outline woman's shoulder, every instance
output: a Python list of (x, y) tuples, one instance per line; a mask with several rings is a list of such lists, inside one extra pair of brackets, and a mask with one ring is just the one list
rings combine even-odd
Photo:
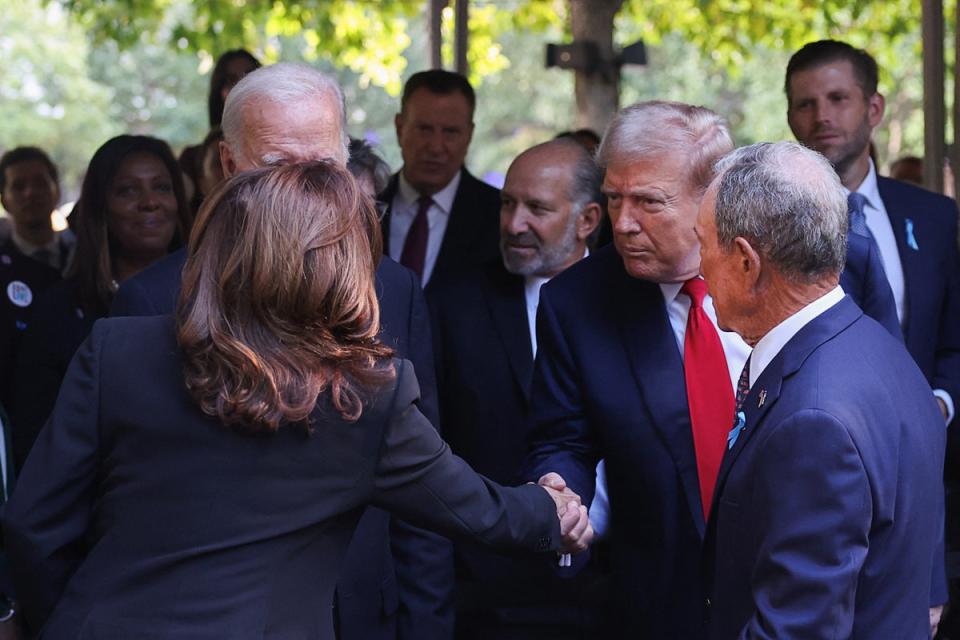
[(147, 358), (151, 352), (167, 353), (172, 350), (177, 351), (176, 330), (173, 315), (154, 316), (108, 317), (95, 320), (89, 339), (100, 348), (108, 348), (112, 352), (128, 353), (139, 358)]

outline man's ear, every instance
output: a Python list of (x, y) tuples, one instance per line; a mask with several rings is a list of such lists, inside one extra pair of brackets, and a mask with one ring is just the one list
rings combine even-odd
[(599, 226), (602, 213), (599, 203), (591, 202), (581, 211), (576, 222), (576, 237), (578, 241), (585, 241), (595, 229)]
[(237, 173), (237, 165), (230, 148), (225, 141), (219, 141), (219, 152), (222, 170), (225, 178), (231, 177)]
[(867, 99), (868, 122), (872, 129), (876, 127), (881, 123), (885, 110), (885, 100), (882, 94), (876, 93)]
[(738, 236), (734, 241), (733, 251), (737, 254), (739, 268), (738, 272), (744, 277), (746, 284), (752, 288), (755, 287), (760, 278), (762, 262), (759, 254), (752, 246), (747, 239)]
[(403, 124), (403, 116), (402, 112), (395, 114), (394, 122), (395, 128), (398, 144), (399, 144), (401, 137), (401, 131)]

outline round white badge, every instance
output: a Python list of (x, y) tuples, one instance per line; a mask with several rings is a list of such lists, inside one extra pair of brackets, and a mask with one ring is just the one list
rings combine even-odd
[(32, 303), (33, 295), (31, 290), (23, 281), (14, 280), (9, 283), (6, 290), (9, 300), (15, 305), (19, 307), (27, 307)]

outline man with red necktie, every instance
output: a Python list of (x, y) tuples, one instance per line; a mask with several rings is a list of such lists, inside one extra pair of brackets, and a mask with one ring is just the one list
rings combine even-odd
[(618, 621), (619, 638), (689, 639), (703, 637), (700, 552), (713, 489), (734, 417), (735, 388), (750, 349), (737, 335), (717, 330), (713, 303), (700, 276), (699, 243), (693, 229), (700, 201), (713, 175), (713, 164), (734, 147), (726, 123), (720, 116), (704, 108), (669, 102), (649, 102), (632, 105), (619, 113), (610, 126), (598, 153), (615, 241), (563, 272), (542, 288), (538, 316), (538, 353), (532, 388), (530, 450), (525, 466), (528, 479), (569, 486), (587, 502), (593, 498), (596, 461), (605, 458), (610, 509), (609, 540), (614, 571), (610, 615)]

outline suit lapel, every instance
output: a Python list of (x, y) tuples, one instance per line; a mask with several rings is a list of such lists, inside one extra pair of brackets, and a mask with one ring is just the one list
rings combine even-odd
[(532, 381), (533, 363), (533, 356), (526, 311), (526, 307), (523, 278), (510, 274), (498, 264), (488, 271), (484, 283), (483, 291), (494, 325), (503, 345), (515, 379), (520, 388), (524, 398), (529, 401), (529, 393)]
[(704, 521), (682, 362), (660, 288), (655, 284), (634, 279), (620, 269), (619, 275), (621, 279), (620, 294), (615, 298), (621, 323), (622, 339), (628, 353), (632, 371), (648, 409), (653, 427), (658, 432), (669, 450), (679, 473), (688, 505), (700, 535), (704, 535)]
[[(912, 249), (907, 243), (906, 228), (906, 221), (911, 208), (911, 204), (902, 191), (898, 189), (895, 181), (878, 176), (878, 189), (892, 227), (896, 240), (899, 255), (904, 273), (905, 297), (907, 310), (904, 331), (905, 337), (909, 334), (911, 318), (917, 317), (918, 312), (915, 293), (925, 288), (912, 286), (916, 279), (923, 271), (920, 261), (920, 252)], [(913, 220), (914, 224), (919, 224), (920, 220)]]
[(388, 256), (390, 252), (390, 227), (393, 201), (397, 193), (399, 186), (399, 174), (395, 173), (391, 177), (385, 190), (380, 194), (378, 194), (378, 200), (386, 204), (386, 210), (380, 222), (383, 241), (383, 253)]
[(780, 396), (783, 381), (798, 370), (810, 354), (827, 341), (832, 338), (864, 314), (848, 296), (803, 327), (781, 350), (767, 366), (751, 389), (742, 409), (745, 415), (745, 426), (732, 448), (725, 453), (718, 476), (713, 502), (719, 499), (730, 471), (743, 450), (749, 445), (755, 434), (763, 428), (765, 418)]
[(433, 273), (438, 274), (448, 273), (464, 259), (462, 253), (472, 245), (476, 238), (476, 217), (472, 213), (476, 198), (474, 186), (476, 180), (464, 167), (461, 171), (460, 182), (450, 210), (447, 224), (434, 268)]

